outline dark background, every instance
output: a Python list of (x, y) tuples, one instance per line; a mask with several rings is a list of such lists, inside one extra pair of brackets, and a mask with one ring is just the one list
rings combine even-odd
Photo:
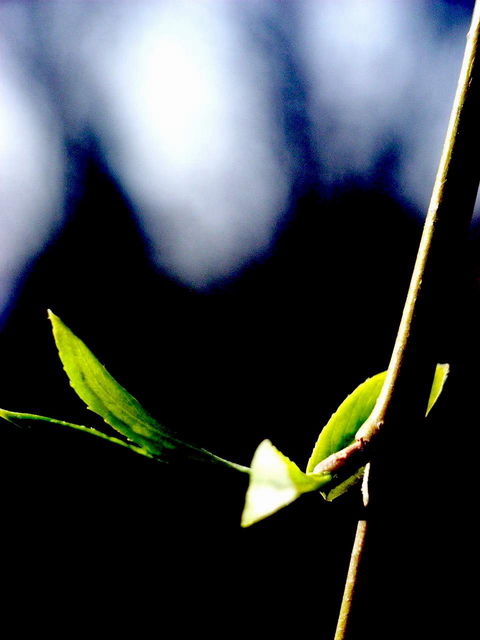
[[(247, 465), (261, 439), (268, 438), (303, 468), (319, 431), (343, 398), (367, 377), (387, 368), (423, 222), (392, 188), (395, 181), (395, 149), (384, 157), (372, 182), (352, 177), (333, 189), (313, 166), (293, 184), (288, 212), (278, 224), (271, 247), (225, 279), (199, 291), (178, 281), (152, 263), (151, 253), (129, 203), (92, 140), (76, 158), (84, 169), (82, 185), (68, 201), (68, 217), (61, 231), (23, 275), (0, 335), (2, 407), (105, 428), (103, 422), (85, 409), (70, 387), (57, 356), (46, 314), (48, 307), (83, 339), (109, 371), (163, 423), (219, 455)], [(164, 466), (77, 433), (40, 427), (23, 431), (5, 423), (2, 427), (2, 466), (5, 584), (20, 612), (35, 607), (35, 625), (79, 626), (97, 612), (103, 613), (96, 625), (133, 625), (136, 635), (193, 633), (219, 637), (231, 632), (332, 637), (359, 506), (357, 494), (330, 504), (311, 494), (273, 517), (242, 531), (239, 524), (247, 482), (243, 475), (192, 464), (181, 467)], [(364, 604), (370, 631), (365, 637), (419, 636), (423, 626), (439, 636), (460, 635), (465, 602), (473, 559), (475, 494), (473, 454), (479, 355), (478, 223), (473, 224), (468, 246), (457, 259), (461, 278), (439, 317), (438, 361), (452, 364), (448, 386), (415, 442), (403, 442), (392, 465), (401, 479), (392, 496), (392, 508), (377, 526), (368, 576), (376, 606)], [(16, 612), (18, 630), (33, 620)]]

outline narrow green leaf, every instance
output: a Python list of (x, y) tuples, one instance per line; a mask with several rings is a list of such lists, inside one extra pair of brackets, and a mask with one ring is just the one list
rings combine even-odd
[(179, 439), (152, 417), (133, 396), (128, 393), (106, 370), (87, 347), (59, 318), (49, 311), (49, 317), (52, 323), (54, 336), (61, 360), (73, 388), (89, 409), (101, 416), (109, 425), (156, 458), (166, 462), (181, 457), (218, 463), (231, 467), (243, 472), (249, 472), (248, 468), (225, 460), (201, 448), (196, 447)]
[(306, 474), (301, 471), (298, 466), (274, 447), (269, 440), (264, 440), (257, 449), (254, 455), (250, 470), (250, 481), (246, 496), (246, 500), (241, 523), (242, 527), (247, 527), (269, 516), (291, 503), (304, 493), (318, 490), (331, 480), (331, 474)]
[[(386, 377), (385, 371), (368, 379), (358, 387), (342, 403), (321, 432), (307, 466), (307, 473), (312, 472), (321, 461), (352, 443), (357, 432), (373, 410)], [(427, 415), (439, 396), (448, 374), (449, 364), (438, 364), (436, 369), (428, 404)]]
[(158, 454), (162, 453), (164, 449), (173, 449), (174, 445), (167, 436), (167, 430), (162, 428), (123, 387), (121, 387), (99, 362), (82, 341), (77, 338), (59, 318), (49, 311), (49, 317), (52, 323), (55, 341), (65, 370), (69, 378), (71, 385), (82, 400), (87, 404), (88, 408), (102, 417), (108, 424), (128, 438), (150, 450)]
[(75, 424), (37, 415), (24, 413), (12, 412), (6, 410), (0, 409), (0, 417), (19, 427), (28, 426), (33, 422), (45, 422), (50, 424), (63, 426), (72, 428), (78, 431), (87, 433), (129, 449), (139, 454), (149, 457), (153, 457), (145, 450), (116, 438), (108, 436), (100, 431), (80, 425)]
[(449, 364), (437, 364), (434, 379), (430, 393), (426, 414), (427, 416), (436, 402), (442, 391), (447, 378), (449, 373)]
[(321, 495), (329, 502), (340, 496), (345, 493), (363, 479), (365, 467), (361, 467), (352, 475), (342, 482), (338, 484), (335, 483), (335, 477), (333, 482), (328, 486), (326, 486), (324, 491), (320, 491)]

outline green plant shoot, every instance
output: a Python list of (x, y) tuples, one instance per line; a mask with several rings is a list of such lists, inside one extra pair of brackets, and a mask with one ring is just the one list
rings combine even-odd
[[(17, 425), (31, 425), (41, 422), (64, 426), (104, 439), (143, 455), (168, 464), (183, 459), (190, 459), (222, 465), (249, 474), (250, 478), (241, 524), (245, 527), (265, 518), (291, 503), (304, 493), (320, 491), (328, 501), (342, 494), (362, 476), (363, 468), (359, 469), (348, 478), (341, 480), (331, 473), (316, 473), (316, 466), (329, 456), (342, 450), (353, 442), (357, 432), (373, 410), (386, 376), (386, 371), (365, 381), (342, 403), (321, 432), (310, 458), (305, 473), (266, 439), (261, 443), (254, 454), (250, 468), (229, 461), (183, 440), (152, 417), (108, 372), (88, 348), (59, 318), (49, 311), (54, 337), (63, 366), (73, 388), (89, 409), (103, 418), (105, 422), (122, 435), (126, 440), (111, 437), (95, 429), (37, 415), (0, 410), (0, 417)], [(447, 364), (437, 366), (427, 409), (428, 413), (442, 391), (449, 369)]]

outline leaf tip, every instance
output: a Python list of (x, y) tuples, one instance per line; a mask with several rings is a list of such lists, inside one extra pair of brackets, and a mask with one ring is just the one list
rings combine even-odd
[(49, 309), (47, 311), (48, 318), (50, 321), (52, 325), (52, 327), (54, 331), (59, 327), (63, 325), (63, 323), (60, 318), (56, 315)]
[(304, 490), (300, 483), (300, 479), (296, 477), (297, 473), (303, 476), (297, 466), (285, 456), (268, 440), (264, 440), (258, 447), (254, 455), (251, 465), (250, 481), (246, 496), (245, 505), (240, 525), (245, 528), (273, 514), (297, 499)]
[(444, 363), (436, 365), (443, 371), (443, 372), (446, 378), (449, 375), (450, 371), (450, 367), (449, 363)]

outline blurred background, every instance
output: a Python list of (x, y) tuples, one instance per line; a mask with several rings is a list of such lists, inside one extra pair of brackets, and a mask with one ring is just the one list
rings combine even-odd
[[(106, 428), (72, 393), (58, 359), (45, 312), (50, 307), (85, 341), (113, 375), (162, 422), (219, 455), (247, 465), (261, 439), (268, 438), (303, 468), (320, 430), (342, 399), (367, 377), (387, 368), (438, 163), (474, 3), (437, 0), (231, 0), (85, 1), (11, 2), (1, 3), (0, 206), (0, 407)], [(246, 479), (201, 468), (168, 469), (76, 434), (16, 429), (2, 423), (4, 503), (13, 579), (24, 589), (25, 575), (37, 596), (45, 574), (90, 600), (87, 610), (113, 593), (113, 607), (128, 602), (131, 614), (148, 607), (146, 629), (154, 628), (160, 600), (176, 624), (194, 632), (236, 619), (250, 631), (254, 617), (259, 632), (308, 632), (308, 611), (316, 611), (319, 637), (331, 637), (358, 507), (355, 496), (329, 506), (313, 495), (248, 531), (239, 530)], [(464, 275), (455, 300), (446, 301), (446, 328), (438, 359), (453, 364), (449, 395), (428, 423), (424, 439), (442, 442), (454, 423), (470, 421), (478, 376), (478, 291), (480, 226), (475, 216), (460, 269)], [(423, 498), (409, 507), (414, 518), (423, 517), (397, 561), (405, 574), (416, 574), (414, 591), (401, 592), (407, 610), (431, 581), (437, 549), (429, 525), (445, 515), (444, 488), (426, 507)], [(468, 511), (447, 501), (457, 531), (468, 531)], [(427, 485), (439, 458), (408, 471)], [(444, 626), (455, 619), (455, 603), (443, 601)], [(451, 555), (449, 570), (464, 562)], [(398, 584), (388, 604), (401, 598)], [(374, 574), (377, 587), (388, 578)], [(457, 480), (447, 490), (459, 493)]]

